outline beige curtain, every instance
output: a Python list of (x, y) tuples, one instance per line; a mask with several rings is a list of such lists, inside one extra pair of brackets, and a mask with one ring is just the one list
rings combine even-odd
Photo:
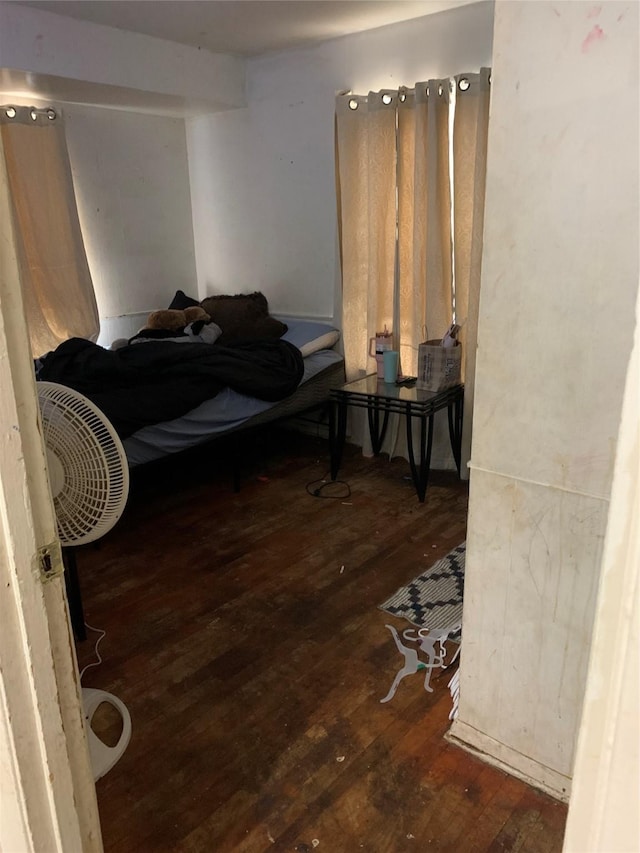
[(54, 348), (63, 341), (74, 336), (95, 340), (99, 331), (98, 312), (79, 222), (62, 118), (58, 110), (37, 110), (31, 107), (2, 106), (0, 110), (0, 149), (5, 162), (18, 254), (23, 296), (33, 355), (38, 356)]
[(367, 372), (369, 339), (386, 325), (391, 329), (393, 318), (396, 215), (395, 210), (395, 154), (396, 121), (394, 110), (387, 109), (382, 101), (382, 93), (370, 93), (369, 97), (337, 98), (337, 156), (339, 160), (338, 182), (343, 214), (340, 218), (342, 254), (342, 328), (349, 331), (343, 337), (347, 377), (352, 379), (361, 372)]
[[(464, 379), (466, 386), (467, 440), (469, 444), (481, 255), (489, 91), (489, 68), (478, 73), (418, 83), (413, 89), (386, 90), (365, 96), (339, 95), (336, 102), (336, 149), (343, 294), (342, 330), (348, 379), (375, 371), (375, 361), (369, 356), (368, 340), (385, 327), (392, 330), (404, 375), (416, 375), (419, 343), (429, 338), (441, 338), (453, 320), (464, 323), (462, 342), (466, 355)], [(406, 455), (403, 434), (395, 424), (383, 449), (390, 453)], [(352, 437), (368, 451), (366, 429), (356, 428)], [(440, 426), (435, 439), (447, 456), (446, 430)], [(463, 454), (466, 463), (468, 448)]]
[(398, 287), (399, 297), (394, 328), (401, 356), (402, 368), (407, 375), (416, 375), (418, 344), (428, 338), (442, 337), (451, 322), (451, 212), (448, 134), (450, 102), (450, 81), (446, 79), (417, 84), (412, 92), (400, 91), (398, 106), (398, 236), (399, 268)]
[(462, 346), (465, 393), (461, 469), (465, 471), (470, 457), (475, 379), (478, 316), (480, 289), (485, 194), (490, 91), (490, 69), (482, 69), (479, 75), (459, 75), (456, 79), (457, 100), (454, 119), (453, 152), (455, 298), (457, 318), (466, 320), (460, 336)]

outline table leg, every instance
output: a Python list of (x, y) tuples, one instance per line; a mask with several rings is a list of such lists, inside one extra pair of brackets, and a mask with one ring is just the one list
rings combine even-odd
[(86, 633), (82, 600), (75, 556), (73, 548), (63, 548), (62, 553), (65, 570), (64, 576), (71, 624), (77, 640), (82, 641), (86, 640)]
[(389, 412), (388, 406), (383, 402), (384, 415), (381, 427), (380, 424), (380, 401), (376, 398), (369, 398), (367, 408), (368, 423), (373, 452), (376, 456), (380, 454), (388, 426)]
[(463, 398), (461, 394), (457, 399), (448, 405), (448, 413), (449, 433), (452, 450), (459, 477), (461, 473), (461, 452), (462, 430), (463, 406)]
[(420, 460), (419, 467), (416, 463), (414, 453), (411, 409), (407, 405), (406, 420), (407, 448), (413, 482), (420, 502), (424, 502), (428, 483), (433, 439), (434, 420), (433, 415), (420, 417)]
[(346, 401), (341, 400), (330, 405), (330, 423), (329, 427), (330, 447), (330, 463), (331, 479), (335, 480), (339, 471), (346, 435), (347, 409), (347, 405)]

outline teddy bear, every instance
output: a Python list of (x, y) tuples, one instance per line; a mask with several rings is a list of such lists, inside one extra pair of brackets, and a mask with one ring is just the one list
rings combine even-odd
[(222, 334), (221, 328), (211, 320), (210, 315), (200, 306), (189, 306), (184, 309), (162, 309), (149, 313), (146, 327), (140, 334), (151, 331), (172, 332), (177, 336), (192, 340), (211, 344), (215, 343)]
[[(199, 342), (212, 344), (216, 342), (223, 332), (218, 325), (212, 321), (209, 314), (200, 306), (190, 306), (184, 309), (162, 309), (151, 312), (148, 316), (146, 325), (135, 335), (124, 343), (135, 344), (147, 341), (168, 339), (181, 342)], [(123, 341), (119, 340), (113, 343), (111, 348), (116, 349), (123, 345)]]
[(163, 309), (154, 311), (149, 314), (145, 328), (152, 330), (181, 331), (186, 327), (194, 323), (202, 323), (203, 325), (210, 322), (211, 318), (200, 306), (190, 306), (183, 310), (175, 309)]

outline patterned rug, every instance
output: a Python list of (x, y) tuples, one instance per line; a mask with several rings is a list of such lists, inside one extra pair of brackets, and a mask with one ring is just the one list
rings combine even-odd
[[(403, 617), (418, 627), (431, 628), (444, 628), (462, 621), (462, 610), (466, 543), (463, 542), (422, 574), (400, 589), (379, 607), (394, 616)], [(460, 640), (460, 632), (451, 635), (450, 639)]]

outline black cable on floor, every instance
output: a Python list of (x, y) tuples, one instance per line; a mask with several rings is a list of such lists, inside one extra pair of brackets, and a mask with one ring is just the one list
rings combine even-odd
[(306, 490), (309, 495), (318, 498), (345, 500), (351, 496), (351, 490), (349, 484), (344, 481), (322, 479), (310, 482), (306, 486)]

